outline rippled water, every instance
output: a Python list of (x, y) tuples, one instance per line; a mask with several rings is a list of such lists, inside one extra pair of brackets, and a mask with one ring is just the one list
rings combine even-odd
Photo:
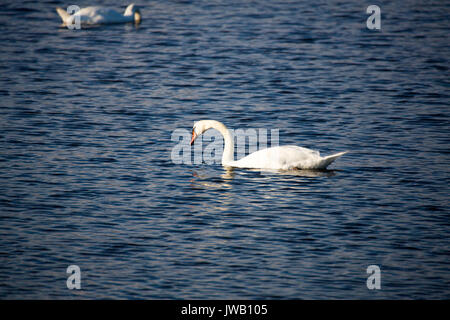
[[(85, 28), (72, 31), (61, 27), (54, 7), (71, 5), (57, 1), (11, 3), (0, 6), (0, 121), (0, 298), (64, 298), (189, 299), (286, 298), (293, 299), (450, 298), (449, 237), (449, 56), (449, 1), (377, 1), (382, 13), (381, 32), (366, 29), (366, 4), (358, 1), (239, 1), (140, 1), (143, 22), (137, 27), (132, 24)], [(219, 119), (231, 128), (254, 128), (279, 129), (280, 144), (293, 144), (320, 150), (322, 154), (350, 150), (324, 172), (263, 172), (239, 169), (230, 172), (218, 165), (174, 164), (169, 156), (176, 143), (170, 139), (174, 129), (191, 130), (194, 120)], [(82, 269), (82, 290), (68, 290), (66, 268), (74, 263)], [(370, 264), (381, 267), (381, 290), (368, 290), (366, 269)], [(115, 2), (100, 1), (95, 3), (115, 6)], [(78, 1), (81, 8), (93, 2)]]

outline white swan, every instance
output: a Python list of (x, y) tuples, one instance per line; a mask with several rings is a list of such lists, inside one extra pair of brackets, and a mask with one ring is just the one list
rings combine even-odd
[(131, 22), (140, 23), (141, 19), (140, 9), (135, 4), (131, 4), (127, 6), (124, 14), (122, 14), (113, 9), (99, 6), (94, 6), (83, 8), (71, 15), (65, 10), (61, 8), (56, 8), (57, 12), (61, 18), (64, 26), (70, 25), (74, 24), (74, 20), (78, 17), (80, 18), (80, 24), (105, 24), (124, 23)]
[(212, 120), (202, 120), (196, 122), (193, 127), (191, 140), (190, 144), (192, 145), (197, 137), (202, 134), (207, 130), (212, 128), (218, 130), (223, 136), (225, 144), (222, 159), (222, 166), (243, 168), (284, 170), (295, 169), (324, 169), (339, 157), (348, 152), (342, 152), (329, 156), (321, 157), (318, 151), (296, 146), (280, 146), (259, 150), (239, 160), (234, 161), (234, 144), (233, 137), (224, 124), (218, 121)]

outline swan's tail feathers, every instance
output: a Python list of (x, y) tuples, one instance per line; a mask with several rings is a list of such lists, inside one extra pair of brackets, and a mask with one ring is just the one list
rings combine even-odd
[(341, 152), (328, 156), (324, 157), (320, 162), (318, 168), (319, 169), (325, 169), (334, 161), (338, 158), (347, 153), (349, 152), (347, 151), (343, 152)]
[(63, 23), (67, 23), (67, 21), (70, 17), (70, 14), (65, 10), (59, 7), (57, 7), (56, 10), (58, 14), (61, 18), (62, 19)]

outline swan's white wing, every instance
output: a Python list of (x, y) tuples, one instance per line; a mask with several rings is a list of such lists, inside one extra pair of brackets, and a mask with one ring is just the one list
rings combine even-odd
[(279, 146), (257, 151), (237, 161), (227, 164), (231, 166), (245, 168), (274, 169), (278, 170), (301, 169), (324, 169), (339, 157), (348, 152), (343, 152), (325, 157), (321, 157), (318, 151), (296, 146)]
[(320, 160), (322, 159), (318, 151), (296, 146), (279, 146), (257, 151), (237, 161), (234, 161), (231, 165), (236, 167), (249, 168), (256, 168), (279, 169), (285, 170), (294, 168), (307, 169), (315, 169)]
[(75, 19), (76, 15), (80, 17), (80, 22), (83, 24), (94, 24), (113, 23), (117, 23), (124, 22), (131, 19), (129, 17), (125, 17), (120, 13), (113, 9), (104, 7), (92, 6), (93, 7), (88, 7), (80, 9), (79, 11), (71, 16), (71, 19)]

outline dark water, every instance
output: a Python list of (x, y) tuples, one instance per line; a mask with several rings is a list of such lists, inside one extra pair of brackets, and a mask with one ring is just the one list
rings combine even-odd
[[(181, 298), (398, 299), (450, 299), (449, 220), (450, 111), (449, 106), (449, 1), (377, 1), (381, 9), (381, 31), (370, 31), (366, 27), (368, 1), (238, 1), (140, 1), (143, 22), (138, 28), (131, 24), (69, 30), (61, 27), (54, 7), (72, 4), (53, 1), (7, 3), (0, 6), (0, 122), (0, 298), (66, 299), (123, 298), (128, 299)], [(280, 144), (293, 144), (320, 150), (322, 154), (350, 150), (325, 172), (268, 173), (239, 169), (229, 172), (219, 165), (174, 164), (169, 154), (176, 143), (170, 139), (174, 129), (191, 130), (194, 120), (219, 119), (231, 128), (279, 128)], [(82, 290), (68, 290), (66, 268), (73, 263), (81, 268)], [(367, 290), (368, 265), (381, 267), (381, 290)], [(77, 1), (80, 8), (94, 2)], [(114, 2), (99, 1), (94, 3), (115, 6)]]

